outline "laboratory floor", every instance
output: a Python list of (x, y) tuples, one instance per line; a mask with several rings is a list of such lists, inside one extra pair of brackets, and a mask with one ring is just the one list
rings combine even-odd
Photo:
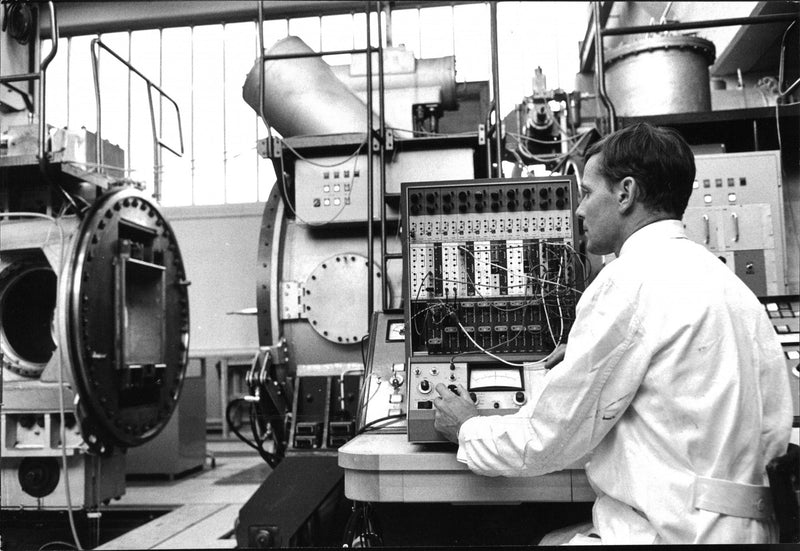
[[(237, 440), (224, 440), (212, 434), (207, 439), (207, 458), (203, 468), (171, 478), (163, 476), (127, 476), (125, 495), (100, 509), (100, 519), (93, 525), (84, 512), (75, 513), (76, 527), (82, 547), (108, 550), (139, 549), (230, 549), (237, 546), (233, 531), (239, 509), (252, 495), (269, 473), (269, 467), (251, 448)], [(61, 511), (48, 512), (4, 511), (1, 549), (38, 550), (75, 549), (67, 514)]]

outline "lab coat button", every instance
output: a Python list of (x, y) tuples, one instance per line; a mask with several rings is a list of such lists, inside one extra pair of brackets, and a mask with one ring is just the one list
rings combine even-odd
[(763, 498), (759, 498), (756, 503), (756, 507), (757, 511), (762, 512), (765, 510), (766, 505)]

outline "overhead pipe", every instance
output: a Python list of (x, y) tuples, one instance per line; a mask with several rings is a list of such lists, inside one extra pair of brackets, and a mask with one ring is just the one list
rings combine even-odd
[[(372, 116), (366, 116), (367, 132), (367, 162), (368, 166), (367, 185), (367, 275), (368, 279), (367, 284), (367, 328), (369, 328), (374, 307), (373, 252), (373, 204), (374, 200), (373, 193), (373, 184), (374, 180), (373, 167), (374, 163), (373, 154), (373, 121)], [(366, 1), (366, 48), (367, 114), (372, 115), (373, 111), (372, 62), (371, 27), (371, 2)]]
[[(272, 127), (285, 138), (292, 136), (363, 132), (367, 117), (364, 102), (335, 76), (329, 65), (319, 58), (331, 52), (320, 53), (313, 50), (298, 37), (288, 36), (274, 44), (256, 60), (243, 85), (243, 97), (247, 104), (262, 117), (265, 124)], [(366, 53), (366, 50), (347, 50), (346, 53)]]
[(643, 25), (637, 26), (608, 28), (602, 31), (602, 36), (616, 36), (646, 33), (655, 33), (680, 30), (690, 30), (704, 28), (713, 28), (717, 27), (775, 23), (780, 22), (793, 21), (799, 19), (800, 15), (787, 13), (785, 14), (778, 14), (709, 20), (690, 22), (679, 22), (654, 25)]
[[(387, 215), (386, 206), (386, 147), (385, 92), (383, 36), (381, 21), (382, 14), (387, 20), (387, 40), (391, 45), (391, 9), (388, 5), (385, 14), (382, 1), (378, 0), (377, 4), (378, 26), (378, 82), (379, 92), (378, 96), (379, 102), (379, 131), (380, 135), (379, 148), (380, 172), (380, 206), (381, 210), (380, 227), (381, 240), (380, 244), (381, 260), (381, 273), (383, 278), (387, 275), (386, 254), (386, 219)], [(384, 279), (381, 279), (381, 310), (385, 311), (387, 307), (387, 286)], [(369, 240), (369, 250), (372, 251), (372, 241)], [(372, 215), (370, 209), (370, 220)]]
[(592, 2), (593, 12), (593, 21), (595, 32), (595, 48), (596, 70), (595, 74), (597, 95), (601, 100), (605, 107), (608, 113), (608, 129), (611, 134), (616, 130), (617, 123), (616, 116), (616, 111), (612, 103), (607, 94), (605, 84), (604, 56), (603, 33), (600, 23), (600, 5), (599, 1)]
[(502, 123), (499, 96), (500, 92), (499, 73), (498, 37), (497, 22), (497, 7), (496, 2), (490, 2), (490, 23), (492, 67), (493, 92), (494, 100), (495, 124), (494, 140), (496, 159), (496, 164), (495, 177), (502, 178)]

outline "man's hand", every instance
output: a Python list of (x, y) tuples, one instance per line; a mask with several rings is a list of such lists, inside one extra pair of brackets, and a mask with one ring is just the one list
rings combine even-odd
[(562, 361), (565, 355), (566, 348), (566, 344), (561, 344), (553, 351), (545, 362), (545, 368), (549, 370), (554, 367)]
[(470, 398), (467, 389), (459, 384), (456, 393), (440, 382), (434, 388), (439, 395), (434, 399), (435, 413), (435, 419), (434, 426), (444, 437), (453, 442), (458, 442), (458, 433), (462, 423), (468, 419), (478, 415), (478, 410)]

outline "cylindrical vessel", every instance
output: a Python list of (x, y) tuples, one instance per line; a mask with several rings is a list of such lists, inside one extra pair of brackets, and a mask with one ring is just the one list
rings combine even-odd
[(608, 52), (606, 62), (606, 86), (608, 94), (620, 116), (638, 116), (707, 111), (711, 110), (710, 84), (708, 67), (715, 60), (715, 48), (713, 43), (702, 38), (687, 36), (656, 36), (623, 45)]
[[(415, 60), (414, 71), (398, 73), (386, 72), (384, 76), (384, 85), (387, 90), (400, 89), (415, 89), (431, 87), (438, 87), (441, 91), (442, 109), (457, 109), (455, 56)], [(341, 65), (330, 67), (335, 75), (351, 89), (357, 92), (364, 92), (366, 88), (366, 77), (362, 75), (351, 75), (351, 65)], [(374, 93), (377, 94), (378, 85), (377, 66), (377, 54), (373, 62), (374, 71), (373, 80)]]
[[(364, 132), (366, 127), (367, 106), (336, 77), (328, 64), (318, 57), (269, 60), (264, 61), (264, 122), (276, 129), (283, 137), (356, 132)], [(299, 37), (289, 36), (277, 42), (266, 52), (266, 56), (314, 52)], [(255, 111), (259, 113), (259, 59), (248, 74), (243, 89), (243, 98)]]

